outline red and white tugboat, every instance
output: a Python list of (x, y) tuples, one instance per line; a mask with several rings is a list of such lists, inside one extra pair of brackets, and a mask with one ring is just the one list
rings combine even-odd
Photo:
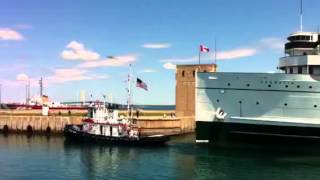
[(146, 136), (141, 135), (140, 130), (133, 121), (133, 119), (130, 115), (132, 111), (131, 107), (130, 88), (130, 76), (129, 74), (128, 83), (128, 114), (127, 118), (121, 115), (119, 118), (119, 111), (115, 109), (109, 108), (106, 107), (105, 103), (97, 103), (89, 105), (88, 113), (88, 117), (84, 119), (82, 125), (66, 125), (64, 131), (65, 136), (67, 140), (75, 140), (89, 142), (109, 143), (124, 144), (162, 144), (169, 140), (169, 136), (164, 135), (160, 134), (156, 135)]

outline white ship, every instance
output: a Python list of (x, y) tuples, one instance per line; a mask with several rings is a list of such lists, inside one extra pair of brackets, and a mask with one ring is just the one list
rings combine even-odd
[(231, 135), (258, 135), (297, 138), (320, 138), (320, 32), (304, 32), (301, 27), (300, 31), (290, 34), (284, 47), (286, 56), (280, 58), (278, 69), (282, 71), (281, 73), (226, 73), (222, 72), (212, 73), (198, 73), (196, 80), (196, 142), (201, 143), (206, 143), (213, 142), (219, 138)]

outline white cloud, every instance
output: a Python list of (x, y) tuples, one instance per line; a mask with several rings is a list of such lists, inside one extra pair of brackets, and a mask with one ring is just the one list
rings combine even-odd
[(15, 28), (20, 29), (31, 29), (34, 27), (32, 25), (26, 24), (17, 24), (16, 23)]
[(8, 28), (0, 28), (0, 40), (23, 40), (24, 38), (20, 33), (12, 29)]
[(144, 73), (154, 73), (158, 71), (154, 69), (143, 69), (143, 70), (139, 72)]
[(28, 75), (24, 74), (25, 73), (21, 73), (17, 75), (16, 78), (17, 81), (28, 81), (29, 79)]
[(72, 81), (91, 80), (101, 79), (105, 79), (109, 78), (109, 77), (105, 75), (101, 75), (91, 74), (86, 70), (74, 68), (67, 68), (63, 69), (55, 69), (54, 74), (43, 79), (48, 83), (46, 84), (62, 83)]
[(285, 41), (283, 39), (277, 38), (264, 38), (259, 41), (259, 45), (261, 49), (263, 48), (267, 48), (276, 49), (283, 50), (284, 48)]
[(101, 56), (97, 53), (93, 51), (86, 49), (84, 45), (83, 44), (76, 41), (72, 41), (65, 47), (68, 48), (61, 53), (61, 57), (66, 60), (82, 60), (87, 61), (98, 60), (100, 57)]
[(162, 65), (164, 66), (163, 67), (166, 69), (176, 69), (176, 65), (171, 63), (166, 63)]
[[(217, 59), (220, 60), (236, 59), (239, 58), (247, 57), (255, 55), (257, 53), (257, 49), (253, 48), (240, 48), (238, 49), (233, 49), (235, 50), (217, 52)], [(213, 55), (214, 57), (214, 54)]]
[(103, 60), (95, 61), (91, 61), (85, 62), (77, 66), (80, 68), (89, 68), (106, 67), (116, 67), (125, 66), (131, 63), (132, 63), (137, 60), (137, 55), (133, 54), (128, 54), (130, 55), (117, 56), (110, 58), (105, 59)]
[(146, 44), (142, 45), (142, 47), (152, 49), (159, 49), (170, 48), (171, 46), (171, 44), (165, 43), (149, 43), (151, 44)]
[(189, 63), (194, 62), (198, 60), (198, 57), (196, 56), (192, 56), (194, 57), (190, 57), (174, 58), (169, 58), (160, 60), (160, 62), (169, 62), (173, 63), (171, 62), (178, 63)]

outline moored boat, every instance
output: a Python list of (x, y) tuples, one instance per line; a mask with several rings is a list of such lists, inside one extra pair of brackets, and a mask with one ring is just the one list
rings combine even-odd
[(118, 110), (109, 109), (104, 106), (98, 105), (90, 105), (88, 113), (88, 117), (84, 119), (82, 125), (66, 125), (64, 130), (64, 134), (67, 140), (76, 141), (97, 143), (128, 144), (163, 144), (169, 140), (169, 136), (158, 134), (153, 135), (149, 136), (143, 136), (137, 126), (133, 121), (133, 119), (126, 118), (123, 116), (118, 117)]

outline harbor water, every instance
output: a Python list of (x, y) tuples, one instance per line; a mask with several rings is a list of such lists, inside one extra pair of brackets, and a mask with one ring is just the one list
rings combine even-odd
[(194, 135), (189, 135), (174, 137), (166, 146), (152, 147), (142, 147), (82, 144), (66, 142), (62, 136), (50, 137), (41, 136), (11, 135), (5, 136), (0, 133), (0, 179), (6, 180), (27, 179), (44, 179), (48, 180), (71, 179), (261, 179), (320, 179), (320, 146), (312, 147), (262, 147), (252, 146), (247, 144), (222, 146), (199, 146), (194, 144)]

